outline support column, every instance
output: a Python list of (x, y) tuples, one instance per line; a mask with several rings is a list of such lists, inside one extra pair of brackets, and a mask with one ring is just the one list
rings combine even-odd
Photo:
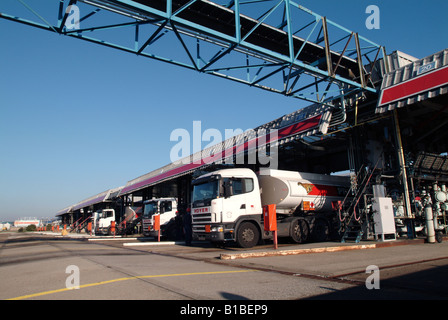
[(408, 238), (412, 239), (415, 237), (413, 215), (411, 209), (411, 203), (409, 193), (409, 189), (406, 169), (406, 165), (403, 148), (397, 110), (395, 109), (393, 114), (394, 118), (395, 130), (396, 139), (398, 150), (397, 149), (400, 170), (400, 174), (402, 179), (403, 189), (403, 197), (404, 201), (405, 215), (406, 219), (405, 220), (407, 231)]
[(409, 191), (408, 181), (407, 177), (406, 166), (403, 149), (401, 135), (397, 111), (395, 108), (394, 113), (394, 117), (395, 131), (396, 139), (398, 150), (397, 150), (400, 169), (400, 174), (402, 179), (404, 196), (405, 214), (407, 218), (412, 218), (412, 214), (410, 202)]

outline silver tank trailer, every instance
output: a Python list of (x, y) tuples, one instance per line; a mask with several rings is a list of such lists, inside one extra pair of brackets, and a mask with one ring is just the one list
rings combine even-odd
[(308, 201), (312, 205), (315, 212), (332, 210), (332, 202), (340, 200), (342, 201), (350, 187), (350, 178), (347, 176), (336, 176), (320, 174), (298, 172), (268, 169), (260, 170), (258, 175), (261, 191), (261, 199), (262, 205), (272, 204), (276, 204), (278, 213), (287, 214), (292, 214), (304, 201)]
[(135, 219), (136, 218), (136, 214), (135, 210), (131, 207), (125, 207), (124, 217), (123, 221), (127, 221), (125, 222), (128, 223)]

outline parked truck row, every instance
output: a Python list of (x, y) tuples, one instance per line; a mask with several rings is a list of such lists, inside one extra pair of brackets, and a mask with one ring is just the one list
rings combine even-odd
[[(201, 176), (192, 181), (191, 203), (187, 209), (180, 213), (178, 201), (175, 197), (155, 198), (143, 201), (142, 207), (126, 207), (122, 220), (118, 218), (114, 209), (104, 209), (94, 212), (90, 218), (92, 234), (101, 235), (141, 233), (147, 237), (157, 237), (159, 231), (154, 228), (156, 216), (159, 216), (160, 234), (165, 239), (180, 239), (191, 231), (194, 239), (214, 242), (220, 244), (235, 242), (242, 247), (251, 247), (266, 239), (272, 239), (272, 232), (265, 232), (263, 226), (263, 205), (276, 204), (278, 237), (287, 237), (297, 243), (313, 240), (320, 241), (328, 239), (335, 228), (335, 204), (342, 200), (350, 187), (350, 177), (267, 169), (260, 170), (257, 174), (250, 169), (221, 169)], [(185, 224), (185, 220), (190, 220), (192, 230), (187, 230), (190, 224)], [(113, 231), (112, 222), (116, 223)]]
[[(140, 207), (126, 207), (122, 217), (117, 217), (115, 209), (104, 209), (94, 212), (90, 218), (91, 226), (89, 232), (99, 235), (124, 234), (139, 233), (146, 237), (160, 237), (171, 240), (179, 240), (186, 237), (199, 241), (208, 241), (221, 245), (232, 242), (243, 248), (252, 247), (268, 239), (273, 239), (274, 233), (264, 226), (263, 206), (275, 204), (276, 230), (276, 237), (287, 238), (296, 243), (324, 241), (344, 237), (341, 233), (341, 222), (349, 218), (340, 211), (344, 203), (353, 192), (353, 182), (350, 176), (343, 176), (268, 169), (261, 169), (258, 173), (246, 168), (219, 169), (200, 176), (191, 182), (191, 202), (187, 207), (181, 206), (176, 198), (172, 197), (155, 198), (143, 201)], [(363, 210), (354, 211), (354, 219), (367, 230), (379, 237), (389, 236), (395, 239), (395, 233), (403, 232), (399, 224), (400, 207), (383, 195), (378, 195), (364, 211), (371, 215), (361, 218)], [(439, 186), (434, 183), (434, 226), (436, 231), (446, 227), (445, 221), (448, 199), (445, 185)], [(386, 201), (385, 209), (375, 204), (378, 200)], [(389, 226), (386, 234), (380, 227), (385, 225), (386, 220)], [(429, 211), (428, 197), (424, 198), (426, 211)], [(353, 204), (358, 207), (361, 202), (357, 201), (355, 196)], [(366, 234), (365, 230), (359, 233), (359, 237)]]
[(93, 212), (91, 216), (87, 219), (84, 227), (87, 233), (91, 233), (94, 235), (120, 235), (140, 233), (147, 237), (158, 237), (158, 231), (154, 227), (155, 217), (160, 216), (160, 232), (162, 237), (169, 239), (174, 239), (182, 237), (181, 223), (179, 216), (177, 201), (175, 198), (155, 198), (143, 202), (143, 207), (125, 207), (124, 217), (120, 220), (114, 209), (103, 209)]

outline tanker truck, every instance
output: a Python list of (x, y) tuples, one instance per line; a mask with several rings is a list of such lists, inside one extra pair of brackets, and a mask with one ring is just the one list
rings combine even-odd
[[(113, 234), (111, 226), (112, 226), (112, 221), (116, 221), (117, 217), (114, 209), (104, 209), (96, 211), (92, 215), (91, 221), (92, 223), (92, 232), (96, 235), (111, 235)], [(135, 233), (136, 228), (137, 228), (141, 221), (140, 210), (141, 212), (141, 207), (125, 207), (123, 219), (120, 223), (116, 222), (115, 230), (115, 234), (119, 234), (122, 235)]]
[(253, 247), (262, 240), (272, 238), (272, 232), (264, 231), (263, 222), (263, 205), (276, 204), (277, 228), (277, 237), (287, 237), (298, 244), (307, 241), (323, 241), (327, 240), (338, 221), (337, 210), (350, 188), (350, 178), (346, 176), (339, 176), (268, 169), (261, 169), (257, 174), (249, 168), (223, 169), (205, 174), (192, 181), (192, 198), (191, 209), (193, 233), (193, 239), (222, 243), (234, 241), (241, 247), (246, 248)]

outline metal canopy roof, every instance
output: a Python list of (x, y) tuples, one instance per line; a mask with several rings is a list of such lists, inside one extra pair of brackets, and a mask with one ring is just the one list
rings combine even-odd
[[(108, 190), (88, 198), (74, 205), (59, 211), (56, 215), (62, 215), (71, 212), (96, 204), (109, 201), (119, 196), (129, 194), (142, 189), (162, 182), (168, 180), (185, 175), (214, 163), (224, 163), (228, 158), (242, 153), (253, 152), (265, 148), (269, 144), (272, 146), (286, 143), (319, 133), (326, 133), (329, 127), (335, 124), (335, 121), (340, 121), (340, 110), (338, 109), (338, 116), (332, 122), (332, 116), (335, 109), (324, 105), (315, 104), (293, 112), (256, 128), (252, 131), (248, 131), (224, 141), (218, 144), (200, 151), (196, 153), (129, 181), (126, 186)], [(277, 135), (272, 135), (272, 130), (277, 130)]]
[(383, 79), (380, 96), (376, 110), (376, 113), (382, 113), (413, 104), (442, 95), (448, 94), (448, 48), (439, 52), (414, 62), (385, 75)]
[(225, 163), (229, 158), (239, 154), (263, 150), (269, 143), (271, 147), (318, 133), (326, 133), (328, 128), (331, 124), (332, 108), (320, 105), (312, 105), (282, 117), (256, 128), (252, 131), (248, 131), (208, 148), (139, 177), (128, 182), (124, 188), (120, 191), (120, 195), (128, 194), (152, 185), (177, 177), (188, 174), (194, 171), (212, 164)]
[(118, 195), (118, 194), (123, 187), (117, 187), (119, 188), (110, 189), (108, 190), (91, 197), (84, 200), (74, 205), (71, 209), (72, 212), (89, 206), (103, 202), (106, 202), (111, 200)]
[(56, 213), (56, 216), (60, 216), (68, 213), (72, 211), (70, 210), (74, 207), (72, 206), (68, 206), (70, 207), (67, 207), (61, 210)]

